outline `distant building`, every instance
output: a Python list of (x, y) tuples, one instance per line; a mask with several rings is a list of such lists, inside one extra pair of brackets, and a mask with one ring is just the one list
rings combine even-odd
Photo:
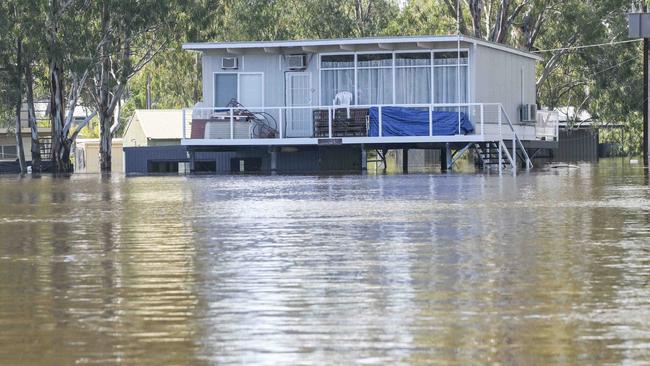
[(182, 126), (179, 122), (182, 118), (182, 110), (136, 110), (125, 129), (122, 139), (124, 149), (124, 162), (123, 171), (127, 174), (172, 173), (184, 172), (189, 169), (189, 162), (185, 146), (180, 146), (182, 135)]
[[(0, 161), (5, 162), (15, 162), (18, 158), (18, 150), (16, 142), (15, 120), (4, 121), (3, 125), (8, 127), (0, 127)], [(32, 161), (31, 150), (31, 128), (29, 124), (28, 113), (26, 104), (21, 112), (21, 130), (20, 132), (22, 139), (26, 161)], [(41, 111), (39, 103), (35, 103), (37, 123), (42, 124), (47, 117), (45, 110)], [(51, 127), (38, 127), (39, 139), (49, 139), (51, 135)], [(44, 157), (45, 161), (49, 157)]]
[[(50, 160), (50, 148), (51, 130), (49, 116), (49, 102), (41, 100), (34, 103), (35, 115), (38, 126), (38, 136), (41, 143), (41, 155), (42, 160)], [(8, 127), (0, 127), (0, 161), (9, 162), (15, 162), (18, 158), (18, 152), (15, 135), (15, 121), (4, 121), (3, 125)], [(28, 111), (26, 103), (21, 112), (21, 132), (26, 162), (32, 161), (31, 150), (31, 129), (29, 124)], [(77, 106), (72, 114), (76, 124), (82, 122), (90, 112), (87, 107)]]
[[(74, 167), (76, 173), (100, 173), (100, 161), (99, 157), (100, 153), (100, 139), (77, 139), (75, 142), (75, 149), (74, 158), (75, 156)], [(123, 152), (122, 139), (117, 138), (112, 140), (111, 172), (116, 173), (124, 173), (124, 156)]]
[(123, 141), (124, 147), (166, 146), (171, 145), (179, 145), (182, 137), (182, 126), (179, 122), (182, 117), (182, 110), (136, 110), (127, 125), (123, 136)]

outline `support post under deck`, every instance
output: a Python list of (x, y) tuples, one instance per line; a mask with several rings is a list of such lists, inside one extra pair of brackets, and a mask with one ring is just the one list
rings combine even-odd
[(449, 143), (445, 143), (445, 147), (441, 149), (440, 159), (441, 171), (444, 172), (451, 170), (451, 166), (452, 158), (451, 148)]
[(277, 159), (278, 151), (277, 147), (272, 147), (271, 150), (270, 155), (271, 153), (271, 173), (273, 174), (277, 173)]
[(361, 148), (361, 167), (362, 171), (367, 171), (367, 151), (364, 145), (362, 143)]
[(408, 151), (410, 150), (406, 149), (403, 149), (402, 152), (402, 169), (403, 173), (408, 173)]
[(191, 174), (195, 172), (195, 152), (193, 149), (189, 148), (187, 151), (189, 160), (189, 166), (190, 174)]

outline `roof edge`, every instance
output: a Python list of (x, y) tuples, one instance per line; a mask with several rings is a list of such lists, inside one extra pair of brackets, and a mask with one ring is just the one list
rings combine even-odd
[(224, 42), (196, 42), (186, 43), (182, 45), (182, 49), (186, 50), (199, 51), (235, 49), (273, 48), (290, 47), (305, 47), (328, 46), (376, 44), (382, 43), (384, 44), (414, 42), (454, 42), (458, 41), (472, 43), (534, 59), (538, 61), (544, 60), (541, 56), (503, 44), (488, 41), (465, 35), (458, 36), (454, 35), (431, 35), (427, 36), (407, 36), (357, 38), (339, 39), (303, 40), (260, 41)]

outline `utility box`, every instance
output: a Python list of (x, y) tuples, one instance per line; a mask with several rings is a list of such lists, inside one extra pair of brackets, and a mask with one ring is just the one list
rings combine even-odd
[(628, 13), (628, 20), (629, 38), (650, 38), (650, 13), (641, 13), (637, 12), (635, 13)]

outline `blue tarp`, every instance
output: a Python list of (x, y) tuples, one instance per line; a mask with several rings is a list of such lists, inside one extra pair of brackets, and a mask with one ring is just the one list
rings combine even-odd
[[(398, 107), (382, 107), (382, 136), (429, 136), (429, 120), (428, 111), (414, 108)], [(436, 111), (432, 111), (432, 135), (447, 135), (468, 134), (474, 132), (474, 128), (464, 112), (460, 112), (460, 132), (459, 129), (459, 112)], [(374, 137), (379, 136), (378, 107), (371, 107), (369, 110), (369, 117), (370, 121), (369, 136)]]

